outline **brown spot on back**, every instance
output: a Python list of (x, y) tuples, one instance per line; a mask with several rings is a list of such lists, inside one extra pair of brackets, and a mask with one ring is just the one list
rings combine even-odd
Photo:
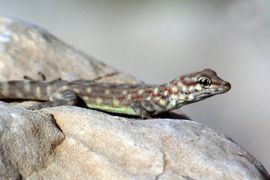
[(132, 96), (132, 100), (139, 100), (143, 97), (140, 95), (136, 94)]
[(149, 89), (146, 89), (145, 92), (146, 93), (150, 94), (153, 93), (153, 90)]
[(118, 99), (119, 101), (123, 101), (125, 98), (125, 96), (119, 96)]

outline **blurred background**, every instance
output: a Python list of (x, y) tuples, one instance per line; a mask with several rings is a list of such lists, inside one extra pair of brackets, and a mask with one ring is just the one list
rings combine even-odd
[(270, 55), (270, 0), (162, 0), (150, 0), (146, 1), (140, 0), (50, 0), (6, 1), (0, 0), (1, 4), (0, 9), (1, 15), (26, 20), (43, 27), (59, 38), (90, 55), (95, 57), (118, 69), (131, 74), (148, 83), (161, 83), (169, 81), (181, 74), (201, 70), (205, 68), (212, 68), (223, 78), (232, 83), (232, 90), (228, 93), (197, 103), (184, 107), (183, 111), (189, 115), (194, 121), (198, 121), (226, 134), (256, 157), (270, 171)]

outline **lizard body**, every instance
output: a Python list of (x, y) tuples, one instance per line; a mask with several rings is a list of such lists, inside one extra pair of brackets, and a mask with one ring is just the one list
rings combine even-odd
[(28, 100), (34, 100), (45, 101), (37, 105), (35, 105), (30, 109), (38, 109), (46, 107), (65, 105), (77, 105), (81, 100), (90, 108), (121, 114), (134, 115), (146, 118), (165, 112), (179, 108), (183, 105), (199, 101), (214, 95), (226, 92), (230, 90), (231, 84), (218, 77), (214, 71), (210, 69), (205, 69), (205, 70), (180, 76), (172, 81), (168, 83), (160, 85), (126, 84), (115, 84), (97, 83), (93, 81), (85, 80), (70, 81), (70, 82), (61, 80), (49, 81), (12, 81), (0, 82), (0, 100), (13, 100), (17, 99)]

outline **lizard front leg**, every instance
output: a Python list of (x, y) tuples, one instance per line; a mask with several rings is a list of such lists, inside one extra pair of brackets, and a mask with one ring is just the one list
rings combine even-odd
[(149, 118), (151, 118), (151, 114), (142, 106), (141, 102), (137, 101), (138, 102), (133, 102), (131, 105), (132, 109), (136, 112), (137, 115), (144, 119)]
[(41, 103), (30, 107), (30, 109), (35, 110), (50, 107), (60, 106), (67, 105), (78, 105), (81, 101), (81, 100), (74, 91), (70, 90), (71, 89), (65, 90), (61, 90), (61, 89), (57, 91), (50, 96), (50, 101), (44, 102)]
[(138, 101), (132, 104), (133, 111), (134, 110), (141, 118), (145, 119), (146, 118), (151, 118), (151, 117), (156, 115), (159, 114), (159, 113), (164, 111), (164, 107), (163, 107), (158, 104), (154, 102), (146, 101)]

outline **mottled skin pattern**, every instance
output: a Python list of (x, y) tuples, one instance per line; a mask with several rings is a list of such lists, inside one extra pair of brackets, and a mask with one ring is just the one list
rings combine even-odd
[(48, 82), (44, 81), (14, 81), (0, 82), (0, 99), (5, 100), (19, 99), (26, 100), (34, 100), (45, 101), (30, 108), (33, 109), (38, 109), (46, 107), (50, 107), (64, 105), (78, 105), (82, 100), (88, 107), (92, 108), (115, 113), (139, 116), (143, 118), (148, 118), (180, 107), (187, 104), (193, 103), (214, 95), (224, 93), (230, 90), (231, 84), (218, 77), (214, 71), (210, 69), (206, 69), (202, 71), (183, 75), (168, 83), (160, 85), (145, 85), (139, 84), (135, 85), (123, 84), (107, 84), (97, 83), (92, 81), (82, 80), (67, 82), (69, 81), (57, 80)]

